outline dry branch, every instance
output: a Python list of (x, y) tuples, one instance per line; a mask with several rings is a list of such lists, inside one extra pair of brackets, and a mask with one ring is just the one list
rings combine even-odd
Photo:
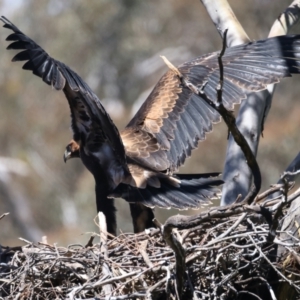
[[(255, 156), (256, 156), (260, 135), (262, 131), (264, 122), (271, 105), (275, 85), (270, 85), (267, 91), (249, 94), (248, 100), (242, 102), (237, 119), (237, 125), (240, 130), (247, 141)], [(247, 166), (244, 155), (239, 146), (235, 144), (234, 139), (230, 136), (227, 149), (227, 153), (223, 177), (225, 183), (223, 187), (221, 204), (224, 205), (232, 203), (236, 199), (239, 194), (245, 196), (250, 190), (252, 173)], [(229, 36), (227, 44), (229, 47), (244, 43), (249, 42), (249, 38), (234, 14), (227, 0), (217, 0), (211, 1), (205, 0), (201, 0), (211, 19), (222, 37), (227, 28), (229, 32)], [(299, 11), (300, 1), (295, 0), (276, 20), (268, 37), (285, 34), (298, 20), (300, 15)]]
[[(178, 270), (174, 253), (158, 230), (152, 229), (140, 234), (122, 234), (115, 238), (106, 240), (105, 247), (102, 238), (99, 244), (92, 245), (91, 240), (86, 247), (77, 244), (64, 247), (42, 243), (35, 244), (29, 243), (22, 247), (0, 247), (0, 297), (7, 299), (146, 299), (178, 299), (182, 290), (182, 299), (235, 299), (249, 295), (263, 299), (273, 299), (278, 293), (276, 288), (280, 282), (285, 282), (298, 294), (300, 289), (300, 239), (286, 230), (284, 239), (281, 231), (276, 228), (274, 241), (269, 240), (270, 231), (278, 208), (282, 209), (282, 213), (278, 217), (279, 224), (285, 219), (287, 208), (299, 193), (297, 191), (286, 198), (274, 200), (272, 206), (260, 199), (261, 206), (236, 204), (226, 207), (213, 208), (197, 216), (187, 217), (172, 217), (163, 226), (165, 233), (169, 230), (182, 247), (185, 267), (181, 288), (176, 280)], [(287, 249), (275, 263), (271, 261), (270, 255), (277, 244)], [(275, 269), (278, 277), (270, 279), (268, 274)], [(172, 231), (174, 227), (181, 228), (178, 232)], [(286, 235), (293, 236), (287, 243)], [(264, 206), (267, 213), (260, 208)]]

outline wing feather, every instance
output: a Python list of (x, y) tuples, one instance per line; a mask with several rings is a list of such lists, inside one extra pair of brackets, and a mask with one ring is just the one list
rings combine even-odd
[[(147, 131), (157, 141), (158, 151), (167, 151), (167, 167), (164, 171), (171, 173), (175, 172), (191, 154), (192, 150), (197, 147), (198, 141), (204, 140), (207, 133), (211, 131), (213, 124), (220, 121), (220, 116), (203, 99), (181, 84), (179, 77), (170, 69), (156, 85), (140, 109), (127, 126), (127, 132), (134, 130)], [(268, 84), (279, 82), (283, 77), (287, 77), (294, 73), (299, 73), (300, 63), (300, 36), (281, 36), (234, 47), (226, 49), (225, 53), (222, 59), (224, 68), (223, 102), (227, 109), (233, 109), (234, 105), (245, 99), (247, 93), (266, 89)], [(179, 72), (198, 88), (204, 86), (203, 91), (210, 100), (216, 101), (216, 88), (219, 82), (218, 51), (194, 59), (185, 63), (178, 67)], [(155, 154), (154, 148), (147, 147), (143, 149), (148, 152), (150, 161)], [(140, 159), (135, 156), (136, 162)], [(169, 144), (165, 143), (167, 137)]]
[[(8, 36), (7, 40), (13, 41), (6, 49), (23, 50), (14, 56), (13, 61), (25, 61), (23, 68), (27, 70), (31, 70), (34, 74), (42, 78), (44, 82), (58, 90), (63, 90), (68, 100), (71, 112), (71, 121), (74, 137), (88, 138), (88, 134), (92, 137), (91, 144), (109, 143), (122, 166), (126, 166), (126, 161), (125, 150), (118, 130), (102, 105), (100, 101), (87, 84), (82, 80), (80, 76), (64, 64), (52, 58), (37, 44), (27, 36), (20, 31), (17, 27), (4, 17), (0, 17), (4, 23), (4, 27), (14, 31), (14, 33)], [(152, 142), (148, 146), (151, 151), (156, 151), (156, 148), (151, 148)]]
[[(184, 85), (174, 71), (170, 70), (161, 78), (139, 110), (120, 135), (117, 129), (96, 96), (87, 85), (77, 74), (64, 64), (52, 58), (38, 45), (24, 34), (14, 25), (3, 16), (4, 27), (15, 31), (6, 38), (12, 42), (7, 49), (23, 50), (13, 57), (13, 61), (26, 61), (23, 68), (31, 70), (48, 84), (59, 90), (63, 89), (69, 101), (72, 116), (72, 126), (75, 136), (93, 126), (98, 130), (101, 126), (109, 129), (102, 134), (103, 139), (109, 140), (125, 163), (125, 153), (136, 162), (154, 171), (160, 171), (170, 174), (178, 170), (201, 140), (205, 139), (207, 133), (211, 131), (213, 124), (220, 121), (220, 116), (206, 102)], [(227, 109), (232, 109), (234, 105), (245, 99), (248, 92), (260, 91), (266, 88), (268, 84), (279, 82), (283, 78), (300, 71), (300, 36), (282, 36), (237, 46), (227, 49), (222, 59), (224, 67), (223, 101)], [(216, 101), (216, 89), (219, 79), (218, 51), (195, 58), (178, 67), (179, 72), (196, 86), (203, 87), (203, 91), (210, 100)]]
[[(181, 180), (168, 174), (167, 170), (177, 169), (191, 153), (197, 145), (198, 134), (197, 121), (192, 118), (193, 114), (185, 113), (189, 100), (194, 97), (190, 90), (182, 86), (178, 77), (172, 72), (168, 72), (158, 84), (151, 94), (155, 101), (146, 101), (143, 107), (132, 122), (121, 132), (122, 140), (117, 129), (97, 97), (85, 82), (72, 70), (67, 66), (49, 56), (44, 50), (4, 17), (1, 17), (5, 27), (15, 31), (7, 38), (12, 42), (7, 49), (24, 50), (14, 56), (13, 61), (25, 61), (23, 68), (31, 71), (57, 90), (63, 90), (70, 106), (72, 127), (73, 131), (77, 154), (90, 172), (94, 175), (96, 181), (97, 193), (99, 193), (99, 180), (103, 185), (107, 185), (101, 196), (107, 193), (118, 194), (130, 201), (135, 201), (151, 206), (184, 208), (191, 207), (198, 207), (202, 202), (207, 203), (206, 196), (214, 197), (218, 190), (214, 187), (223, 183), (217, 178), (208, 179), (196, 174), (198, 181), (183, 178), (183, 193), (181, 189)], [(206, 107), (205, 106), (205, 110), (214, 113)], [(81, 141), (79, 146), (76, 141)], [(201, 189), (206, 189), (202, 193)]]

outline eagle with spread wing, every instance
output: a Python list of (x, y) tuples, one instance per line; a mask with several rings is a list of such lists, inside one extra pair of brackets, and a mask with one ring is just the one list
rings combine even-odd
[[(31, 71), (57, 90), (63, 90), (70, 106), (73, 135), (73, 140), (66, 148), (65, 159), (78, 156), (89, 171), (93, 174), (96, 184), (96, 197), (97, 209), (105, 214), (107, 221), (107, 228), (110, 233), (116, 234), (116, 221), (113, 197), (121, 197), (129, 202), (148, 207), (176, 208), (180, 209), (195, 208), (208, 203), (219, 191), (216, 187), (223, 182), (216, 177), (218, 173), (204, 174), (174, 174), (191, 154), (192, 150), (198, 146), (198, 142), (205, 139), (206, 133), (211, 132), (213, 124), (220, 121), (220, 115), (201, 98), (201, 94), (197, 94), (182, 83), (181, 79), (175, 71), (169, 70), (158, 82), (144, 103), (125, 129), (119, 132), (97, 97), (89, 87), (76, 73), (63, 63), (52, 58), (38, 45), (23, 33), (5, 17), (1, 17), (5, 27), (14, 31), (6, 39), (13, 42), (6, 49), (23, 50), (13, 57), (12, 61), (26, 61), (22, 68)], [(283, 78), (299, 72), (300, 36), (281, 36), (228, 48), (222, 58), (224, 67), (223, 103), (227, 109), (232, 109), (234, 105), (245, 99), (248, 92), (264, 90), (268, 84), (276, 83)], [(216, 89), (219, 79), (218, 51), (192, 59), (178, 67), (179, 73), (200, 89), (212, 101), (216, 101)], [(141, 209), (143, 215), (145, 210)]]

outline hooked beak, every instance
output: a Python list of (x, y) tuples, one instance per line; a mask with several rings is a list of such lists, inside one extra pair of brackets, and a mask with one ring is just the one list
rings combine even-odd
[(64, 155), (63, 157), (65, 164), (67, 161), (68, 160), (71, 158), (71, 152), (66, 149), (64, 153)]

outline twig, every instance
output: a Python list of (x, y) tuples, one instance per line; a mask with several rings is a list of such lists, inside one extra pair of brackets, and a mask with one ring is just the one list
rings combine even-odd
[[(260, 170), (255, 157), (245, 138), (241, 133), (236, 125), (235, 117), (227, 111), (222, 102), (222, 92), (224, 72), (222, 58), (225, 52), (226, 46), (227, 34), (228, 30), (226, 29), (224, 32), (223, 40), (222, 49), (218, 57), (218, 61), (220, 73), (220, 79), (219, 84), (217, 88), (217, 106), (211, 101), (208, 102), (211, 106), (217, 110), (223, 118), (236, 143), (239, 145), (245, 156), (248, 165), (252, 172), (254, 179), (254, 183), (246, 196), (241, 202), (251, 204), (254, 199), (257, 195), (261, 187), (261, 175)], [(205, 101), (209, 99), (206, 96)], [(201, 94), (203, 96), (203, 90)]]
[(0, 216), (0, 220), (4, 218), (6, 216), (10, 214), (8, 213), (4, 213)]
[(296, 285), (290, 280), (283, 275), (272, 263), (262, 251), (260, 247), (258, 247), (258, 246), (255, 242), (251, 236), (249, 236), (253, 244), (259, 252), (261, 255), (278, 275), (285, 280), (288, 284), (292, 286), (298, 291), (300, 291), (300, 288)]
[(220, 239), (228, 235), (238, 227), (240, 223), (244, 220), (247, 215), (247, 213), (243, 213), (234, 224), (230, 227), (224, 232), (217, 237), (217, 239)]
[(145, 262), (149, 268), (152, 268), (153, 267), (153, 263), (151, 262), (147, 253), (146, 250), (148, 242), (148, 240), (141, 242), (139, 247), (139, 251), (141, 254)]
[(84, 286), (82, 286), (82, 290), (83, 289), (87, 290), (97, 288), (102, 286), (105, 285), (117, 282), (127, 278), (130, 277), (134, 276), (141, 273), (140, 270), (136, 270), (138, 271), (131, 272), (124, 275), (118, 276), (105, 280), (101, 280), (101, 279), (97, 281), (91, 285), (91, 284)]
[(299, 169), (295, 171), (286, 171), (282, 174), (280, 178), (283, 179), (289, 176), (293, 176), (293, 177), (299, 174), (300, 174), (300, 169)]
[(176, 262), (176, 276), (177, 290), (179, 298), (180, 300), (182, 295), (184, 284), (186, 277), (185, 253), (184, 249), (179, 241), (175, 236), (172, 231), (174, 227), (171, 223), (166, 223), (163, 227), (163, 235), (164, 239), (169, 246), (171, 247), (175, 254)]
[(243, 294), (250, 295), (257, 299), (262, 300), (264, 300), (257, 295), (248, 291), (240, 291), (239, 290), (238, 295)]
[(269, 211), (258, 205), (248, 206), (250, 205), (244, 205), (241, 203), (236, 203), (228, 206), (213, 208), (209, 210), (194, 216), (190, 216), (176, 215), (168, 218), (164, 226), (170, 225), (172, 228), (176, 228), (180, 230), (192, 228), (199, 225), (203, 223), (210, 222), (215, 218), (219, 218), (223, 219), (237, 214), (246, 212), (250, 212), (263, 215), (270, 225), (272, 222), (272, 217)]
[[(283, 185), (281, 184), (274, 184), (267, 190), (258, 195), (257, 196), (254, 201), (254, 205), (255, 204), (259, 202), (267, 197), (271, 196), (273, 194), (281, 189)], [(273, 199), (269, 199), (272, 200), (273, 200), (279, 197), (279, 195), (271, 198)], [(290, 189), (292, 186), (294, 185), (290, 185)], [(264, 203), (266, 203), (265, 201)]]
[(89, 240), (85, 246), (85, 248), (92, 247), (93, 247), (93, 243), (95, 236), (96, 235), (91, 235), (93, 236), (90, 236)]
[(121, 296), (110, 296), (109, 298), (105, 297), (100, 297), (94, 298), (96, 297), (90, 298), (76, 298), (76, 300), (108, 300), (106, 299), (113, 300), (122, 300), (133, 299), (137, 299), (141, 297), (143, 298), (147, 296), (146, 295), (145, 293), (132, 293), (134, 294), (130, 294)]
[[(105, 214), (104, 216), (103, 212), (98, 212), (99, 226), (100, 233), (100, 237), (101, 249), (100, 250), (102, 254), (103, 252), (104, 258), (106, 261), (108, 259), (107, 242), (107, 228)], [(111, 272), (107, 263), (104, 260), (102, 267), (102, 274), (105, 276), (112, 276)], [(113, 288), (111, 284), (107, 284), (103, 286), (105, 297), (111, 296)]]

